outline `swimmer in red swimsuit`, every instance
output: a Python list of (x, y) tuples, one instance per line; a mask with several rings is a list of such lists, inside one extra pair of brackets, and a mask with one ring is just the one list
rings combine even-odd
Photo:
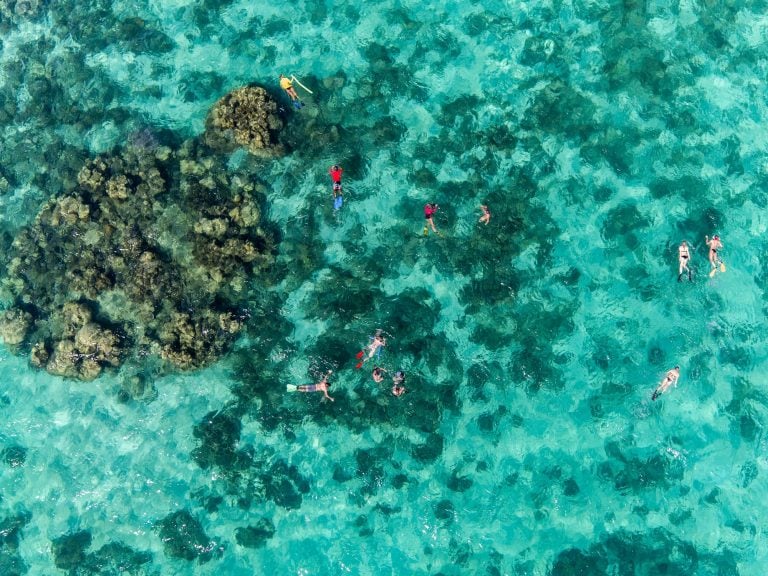
[[(424, 206), (424, 211), (425, 219), (427, 223), (436, 234), (438, 232), (433, 221), (433, 216), (440, 207), (435, 203), (429, 203)], [(427, 225), (425, 225), (423, 234), (426, 235), (428, 231)]]

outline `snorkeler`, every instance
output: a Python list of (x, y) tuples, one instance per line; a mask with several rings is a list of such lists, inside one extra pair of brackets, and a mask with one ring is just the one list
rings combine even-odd
[(406, 392), (406, 388), (404, 387), (405, 377), (403, 371), (399, 370), (393, 375), (393, 381), (392, 394), (395, 396), (400, 396)]
[(328, 171), (332, 179), (333, 185), (341, 184), (341, 180), (343, 169), (338, 165), (334, 164), (334, 165), (330, 167)]
[(301, 385), (297, 386), (293, 385), (287, 385), (287, 391), (291, 392), (295, 391), (302, 392), (322, 392), (325, 398), (329, 399), (331, 401), (336, 401), (328, 393), (328, 389), (329, 385), (327, 380), (330, 374), (332, 374), (332, 370), (329, 370), (318, 383), (309, 385)]
[(718, 265), (719, 263), (721, 272), (725, 272), (725, 267), (718, 255), (718, 250), (724, 247), (718, 235), (714, 235), (710, 240), (708, 236), (705, 236), (705, 242), (709, 248), (709, 259), (711, 266), (710, 277), (713, 277), (717, 271)]
[(479, 220), (480, 223), (484, 223), (486, 226), (489, 222), (491, 217), (491, 214), (487, 206), (488, 205), (482, 205), (480, 206), (482, 213), (482, 214)]
[(680, 376), (680, 366), (676, 366), (667, 372), (657, 388), (653, 393), (652, 400), (655, 400), (662, 394), (671, 386), (676, 384)]
[(692, 281), (692, 275), (691, 271), (688, 266), (690, 257), (689, 249), (687, 243), (684, 239), (678, 248), (679, 252), (679, 268), (678, 283), (682, 280), (684, 270), (688, 272), (688, 277), (689, 281)]
[(387, 371), (381, 367), (375, 366), (372, 372), (372, 377), (375, 382), (378, 383), (382, 382), (384, 378), (384, 373)]
[(438, 204), (434, 203), (427, 203), (424, 207), (424, 213), (425, 219), (427, 223), (424, 227), (423, 234), (427, 236), (428, 230), (428, 224), (431, 228), (435, 233), (439, 233), (438, 232), (433, 221), (433, 216), (439, 208)]
[[(381, 329), (377, 329), (373, 337), (371, 337), (371, 342), (362, 350), (357, 354), (357, 358), (362, 359), (356, 366), (357, 369), (361, 368), (364, 362), (372, 358), (382, 347), (386, 346), (386, 338), (382, 337), (383, 332)], [(363, 357), (366, 353), (367, 351), (367, 356)]]
[(280, 73), (280, 85), (282, 89), (284, 89), (291, 99), (295, 108), (300, 109), (304, 104), (300, 99), (294, 88), (291, 80)]
[(370, 344), (367, 346), (368, 354), (367, 359), (372, 358), (380, 348), (386, 346), (386, 339), (382, 335), (383, 331), (381, 329), (377, 329)]

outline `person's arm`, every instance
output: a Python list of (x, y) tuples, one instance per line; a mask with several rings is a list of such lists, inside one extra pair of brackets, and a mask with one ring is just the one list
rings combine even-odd
[(323, 388), (323, 391), (324, 397), (328, 399), (333, 402), (333, 401), (336, 401), (330, 396), (329, 395), (327, 391), (327, 388)]

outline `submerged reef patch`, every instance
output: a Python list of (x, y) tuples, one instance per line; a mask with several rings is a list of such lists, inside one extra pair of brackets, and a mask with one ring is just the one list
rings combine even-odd
[(55, 566), (60, 569), (70, 571), (71, 574), (85, 575), (90, 574), (126, 574), (135, 575), (147, 573), (144, 566), (153, 559), (149, 552), (137, 551), (120, 542), (113, 541), (103, 546), (93, 553), (86, 552), (92, 543), (92, 536), (89, 531), (83, 530), (78, 532), (63, 535), (52, 540), (52, 550)]
[(220, 558), (224, 548), (206, 535), (200, 522), (196, 519), (185, 509), (177, 512), (170, 514), (158, 522), (155, 526), (164, 544), (165, 553), (169, 556), (190, 561), (197, 559), (201, 564), (210, 560), (215, 556)]
[(277, 139), (277, 135), (284, 125), (278, 114), (278, 105), (263, 88), (256, 86), (246, 86), (234, 90), (215, 103), (208, 116), (206, 123), (206, 142), (214, 148), (230, 151), (238, 147), (246, 147), (251, 154), (270, 157), (283, 153), (284, 149)]
[[(34, 221), (18, 234), (11, 247), (2, 296), (12, 303), (0, 318), (0, 336), (11, 349), (30, 353), (31, 364), (61, 376), (92, 381), (106, 368), (120, 366), (129, 356), (157, 355), (169, 369), (188, 370), (208, 365), (221, 356), (240, 332), (248, 314), (245, 308), (251, 278), (272, 264), (275, 245), (274, 235), (262, 227), (262, 206), (265, 189), (250, 173), (230, 170), (226, 158), (203, 143), (207, 136), (186, 141), (176, 149), (161, 145), (158, 138), (134, 138), (124, 148), (85, 161), (69, 189), (44, 205)], [(245, 113), (242, 125), (252, 126), (256, 105), (228, 110), (231, 119)], [(260, 141), (274, 153), (279, 147), (272, 135), (269, 141)], [(259, 150), (255, 137), (243, 142), (251, 151)]]
[(28, 567), (24, 562), (18, 549), (21, 531), (31, 521), (31, 513), (22, 510), (19, 514), (6, 516), (0, 523), (0, 574), (7, 576), (20, 576), (28, 572)]

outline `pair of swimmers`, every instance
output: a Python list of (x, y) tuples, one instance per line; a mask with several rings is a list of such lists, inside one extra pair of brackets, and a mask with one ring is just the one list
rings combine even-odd
[[(393, 383), (391, 391), (394, 396), (401, 396), (406, 390), (404, 386), (405, 379), (405, 375), (403, 371), (399, 370), (395, 372), (392, 379)], [(384, 379), (384, 375), (387, 371), (383, 368), (376, 366), (372, 372), (372, 378), (377, 383), (381, 383)]]
[[(424, 207), (424, 214), (426, 223), (424, 227), (423, 233), (425, 236), (428, 232), (430, 226), (432, 231), (439, 234), (439, 233), (435, 226), (433, 219), (434, 214), (438, 211), (439, 205), (435, 203), (427, 203)], [(491, 213), (487, 205), (480, 205), (481, 212), (481, 216), (478, 222), (487, 225), (489, 222), (491, 217)]]
[[(709, 249), (709, 260), (711, 267), (709, 275), (713, 277), (719, 268), (721, 271), (725, 271), (725, 267), (717, 252), (723, 247), (723, 245), (718, 235), (714, 235), (711, 239), (705, 235), (705, 242)], [(687, 272), (688, 279), (692, 282), (692, 273), (689, 267), (690, 257), (689, 246), (685, 240), (681, 242), (678, 250), (679, 270), (678, 281), (682, 281), (683, 273)]]

